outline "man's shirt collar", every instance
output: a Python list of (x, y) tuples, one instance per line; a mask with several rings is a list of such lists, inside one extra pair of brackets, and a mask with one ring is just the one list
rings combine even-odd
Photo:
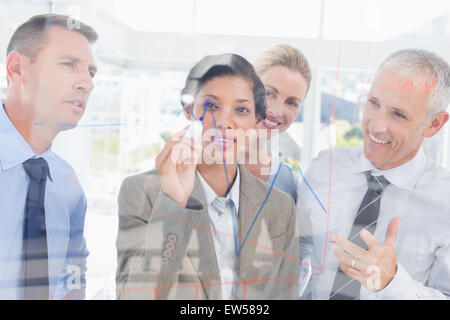
[(359, 162), (358, 160), (357, 171), (362, 173), (363, 172), (370, 171), (372, 175), (377, 176), (382, 175), (392, 184), (400, 188), (408, 190), (412, 190), (417, 182), (424, 169), (426, 165), (427, 159), (423, 150), (421, 147), (413, 158), (401, 165), (390, 169), (384, 170), (377, 169), (364, 155), (363, 148), (360, 157), (361, 157)]
[[(6, 113), (4, 105), (0, 105), (0, 143), (2, 151), (0, 153), (0, 165), (2, 170), (8, 170), (16, 166), (20, 165), (27, 160), (31, 158), (37, 158), (42, 157), (48, 162), (53, 159), (53, 153), (51, 150), (51, 146), (43, 153), (39, 155), (35, 154), (30, 146), (16, 128)], [(50, 163), (49, 168), (51, 172)]]

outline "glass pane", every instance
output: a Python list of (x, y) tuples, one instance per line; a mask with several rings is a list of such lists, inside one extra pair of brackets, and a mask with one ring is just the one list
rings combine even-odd
[[(95, 79), (95, 89), (92, 93), (86, 112), (77, 128), (59, 134), (53, 145), (53, 150), (73, 166), (88, 199), (85, 234), (89, 251), (87, 281), (87, 299), (113, 299), (115, 295), (116, 251), (115, 243), (118, 229), (117, 200), (121, 183), (128, 176), (153, 169), (156, 156), (170, 135), (188, 124), (181, 112), (180, 95), (189, 68), (202, 56), (211, 52), (216, 47), (224, 48), (222, 34), (232, 39), (242, 35), (248, 36), (249, 41), (242, 47), (234, 48), (234, 41), (229, 41), (229, 47), (244, 52), (253, 58), (274, 44), (288, 42), (301, 49), (307, 50), (312, 69), (320, 75), (309, 95), (297, 119), (280, 138), (281, 159), (295, 165), (301, 159), (302, 151), (312, 149), (308, 133), (316, 131), (309, 128), (310, 123), (319, 124), (317, 144), (320, 151), (331, 146), (349, 147), (362, 145), (361, 118), (374, 70), (357, 68), (373, 68), (372, 62), (379, 57), (378, 52), (392, 45), (372, 43), (369, 52), (346, 50), (345, 69), (337, 70), (334, 51), (321, 48), (333, 48), (331, 39), (344, 39), (344, 47), (357, 41), (372, 42), (392, 41), (396, 43), (413, 43), (425, 47), (432, 43), (447, 60), (450, 5), (448, 1), (428, 0), (425, 5), (422, 1), (350, 0), (324, 0), (324, 41), (319, 39), (322, 1), (300, 0), (229, 0), (179, 0), (157, 1), (130, 0), (62, 1), (14, 1), (0, 0), (0, 10), (5, 18), (0, 21), (2, 46), (0, 53), (0, 100), (6, 98), (6, 46), (13, 31), (31, 16), (50, 11), (66, 14), (72, 5), (82, 8), (82, 21), (85, 16), (95, 29), (101, 30), (99, 41), (94, 48), (99, 71)], [(450, 147), (449, 130), (443, 131), (425, 142), (425, 149), (428, 155), (450, 168)], [(321, 105), (320, 121), (304, 120), (305, 110)], [(191, 45), (191, 38), (209, 40), (196, 46)], [(186, 33), (201, 34), (201, 37), (189, 37)], [(153, 32), (160, 32), (157, 42)], [(157, 47), (162, 49), (153, 51), (147, 49)], [(369, 48), (366, 44), (356, 48)], [(154, 47), (144, 45), (157, 43)], [(179, 50), (181, 42), (184, 50)]]
[(440, 16), (448, 17), (448, 13), (450, 10), (450, 2), (443, 0), (430, 0), (425, 3), (420, 0), (390, 1), (392, 0), (345, 0), (335, 1), (325, 0), (324, 21), (324, 39), (337, 39), (357, 41), (403, 41), (407, 40), (424, 41), (428, 42), (430, 36), (434, 35), (435, 37), (443, 35), (435, 28), (441, 28)]
[[(356, 71), (340, 70), (338, 76), (338, 82), (336, 86), (337, 70), (327, 70), (322, 72), (321, 116), (320, 150), (333, 145), (344, 147), (362, 146), (363, 142), (361, 127), (362, 112), (366, 101), (367, 92), (370, 88), (372, 73), (367, 71)], [(334, 114), (334, 125), (332, 117)]]

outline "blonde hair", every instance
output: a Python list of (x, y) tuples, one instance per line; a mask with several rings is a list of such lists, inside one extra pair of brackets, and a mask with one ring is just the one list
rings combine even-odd
[(254, 65), (257, 75), (262, 76), (269, 68), (276, 66), (283, 66), (294, 72), (298, 72), (305, 78), (309, 91), (312, 76), (310, 67), (306, 58), (301, 51), (289, 45), (278, 45), (265, 51), (256, 58)]

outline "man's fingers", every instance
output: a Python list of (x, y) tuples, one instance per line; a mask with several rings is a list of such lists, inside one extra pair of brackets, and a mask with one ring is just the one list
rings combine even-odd
[(374, 248), (380, 244), (376, 238), (368, 231), (364, 229), (360, 232), (360, 236), (362, 240), (366, 243), (369, 249), (373, 249)]
[(346, 251), (351, 255), (358, 259), (362, 260), (367, 254), (367, 251), (363, 249), (351, 242), (337, 235), (332, 235), (331, 240), (336, 242), (335, 243), (335, 244)]
[(340, 264), (339, 262), (339, 268), (346, 274), (350, 277), (356, 279), (356, 280), (362, 282), (359, 280), (363, 278), (361, 272), (354, 268), (346, 264), (341, 262)]
[(334, 251), (335, 256), (338, 258), (339, 262), (359, 271), (364, 271), (366, 268), (366, 264), (347, 253), (344, 250), (337, 248)]
[(400, 218), (396, 217), (390, 221), (390, 222), (388, 226), (385, 239), (384, 244), (390, 247), (395, 248), (396, 242), (397, 233), (400, 221)]

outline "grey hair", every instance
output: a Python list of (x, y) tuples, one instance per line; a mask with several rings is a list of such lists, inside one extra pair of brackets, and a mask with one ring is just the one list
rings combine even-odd
[(430, 96), (428, 100), (428, 116), (427, 120), (429, 120), (440, 112), (446, 111), (450, 101), (450, 67), (446, 60), (434, 53), (423, 49), (403, 49), (395, 52), (386, 58), (377, 70), (375, 78), (383, 69), (401, 68), (400, 74), (410, 74), (419, 71), (425, 71), (429, 78), (436, 81), (435, 89), (435, 94)]

